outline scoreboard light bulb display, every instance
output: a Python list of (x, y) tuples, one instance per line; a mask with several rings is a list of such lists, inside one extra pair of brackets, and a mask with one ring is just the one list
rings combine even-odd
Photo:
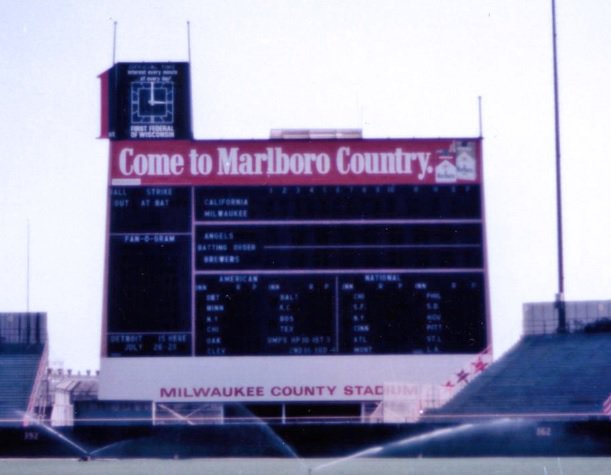
[[(114, 398), (209, 399), (215, 391), (189, 391), (205, 380), (221, 387), (228, 378), (253, 391), (228, 391), (250, 400), (275, 400), (301, 373), (315, 374), (309, 386), (339, 387), (326, 393), (330, 399), (379, 398), (379, 390), (392, 379), (418, 384), (441, 383), (448, 373), (489, 346), (487, 290), (479, 141), (338, 140), (309, 142), (295, 141), (269, 142), (173, 142), (161, 147), (148, 142), (112, 143), (107, 307), (102, 377), (126, 379), (149, 373), (150, 384), (134, 388), (103, 385), (102, 393)], [(381, 175), (377, 169), (353, 177), (341, 172), (341, 163), (333, 160), (317, 173), (273, 175), (240, 174), (241, 156), (264, 158), (259, 150), (275, 150), (281, 156), (343, 157), (348, 147), (357, 157), (380, 156), (389, 148), (402, 156), (415, 157), (413, 167)], [(188, 161), (197, 156), (209, 157), (208, 173), (202, 176)], [(222, 158), (235, 155), (235, 163), (224, 168)], [(159, 382), (159, 367), (167, 367), (166, 380)], [(147, 156), (147, 166), (127, 159)], [(342, 389), (356, 387), (375, 388), (367, 392)], [(139, 91), (143, 101), (151, 97)]]
[[(101, 399), (192, 401), (379, 400), (389, 382), (422, 385), (440, 384), (489, 346), (489, 326), (480, 139), (405, 140), (401, 139), (340, 139), (336, 140), (194, 141), (112, 140), (106, 297), (100, 391)], [(155, 80), (153, 72), (165, 70), (156, 66), (129, 83), (130, 124), (162, 124), (176, 121), (176, 81)]]

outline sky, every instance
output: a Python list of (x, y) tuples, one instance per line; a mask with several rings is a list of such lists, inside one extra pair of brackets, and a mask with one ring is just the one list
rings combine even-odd
[[(551, 11), (551, 0), (242, 0), (166, 1), (0, 0), (0, 88), (2, 92), (0, 123), (0, 312), (47, 311), (52, 365), (79, 370), (99, 368), (109, 143), (100, 138), (100, 88), (98, 76), (116, 61), (181, 61), (188, 60), (187, 21), (190, 25), (194, 131), (195, 139), (267, 138), (271, 128), (362, 128), (364, 137), (469, 137), (480, 135), (479, 96), (484, 140), (484, 187), (491, 312), (495, 357), (499, 357), (521, 337), (523, 303), (554, 300), (557, 289), (556, 206)], [(611, 299), (611, 201), (608, 192), (611, 164), (605, 148), (611, 126), (611, 29), (611, 3), (606, 0), (557, 0), (558, 57), (565, 256), (566, 300)], [(113, 50), (113, 22), (117, 22), (116, 45)]]

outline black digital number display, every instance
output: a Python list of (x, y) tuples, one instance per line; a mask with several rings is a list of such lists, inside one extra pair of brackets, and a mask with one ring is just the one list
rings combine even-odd
[(198, 270), (251, 269), (298, 269), (393, 268), (432, 268), (481, 267), (483, 263), (481, 240), (481, 227), (480, 223), (454, 224), (398, 224), (394, 223), (364, 224), (357, 223), (339, 224), (321, 224), (282, 226), (274, 225), (239, 226), (229, 225), (224, 227), (222, 235), (212, 232), (208, 226), (198, 227), (196, 234), (196, 264)]
[(191, 232), (191, 189), (187, 187), (113, 187), (110, 194), (110, 233), (164, 233)]
[(111, 236), (110, 249), (109, 271), (111, 275), (109, 291), (109, 306), (113, 310), (110, 314), (109, 327), (114, 331), (154, 331), (181, 331), (190, 330), (190, 297), (191, 293), (190, 264), (191, 245), (189, 237), (171, 234), (128, 234), (121, 236)]
[(196, 356), (412, 354), (477, 353), (487, 347), (486, 302), (481, 192), (480, 185), (414, 185), (318, 186), (243, 186), (111, 187), (107, 317), (107, 356)]
[(254, 275), (238, 276), (197, 277), (197, 355), (287, 355), (324, 354), (336, 352), (333, 278), (308, 279), (301, 277), (266, 277)]
[(313, 220), (394, 219), (481, 219), (481, 198), (479, 185), (426, 185), (422, 186), (404, 185), (345, 186), (335, 186), (211, 187), (200, 187), (195, 189), (196, 209), (196, 220), (201, 221), (226, 221), (231, 219), (252, 220)]

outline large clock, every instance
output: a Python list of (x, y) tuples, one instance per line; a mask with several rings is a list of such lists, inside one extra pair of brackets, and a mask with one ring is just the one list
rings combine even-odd
[(131, 84), (131, 124), (172, 124), (174, 121), (174, 90), (172, 83), (165, 83), (150, 81), (138, 81)]
[(114, 140), (135, 139), (145, 140), (160, 139), (192, 139), (189, 70), (189, 63), (117, 63), (111, 71), (109, 83), (109, 137)]

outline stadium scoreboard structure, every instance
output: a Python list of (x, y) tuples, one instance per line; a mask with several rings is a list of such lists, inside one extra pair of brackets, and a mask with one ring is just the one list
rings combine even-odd
[[(109, 94), (110, 128), (127, 132), (111, 136), (105, 308), (100, 398), (193, 401), (379, 400), (387, 383), (437, 384), (489, 346), (489, 332), (480, 139), (216, 140), (142, 138), (128, 131), (142, 131), (142, 117), (149, 113), (146, 125), (161, 125), (177, 137), (190, 137), (189, 107), (188, 90), (167, 81), (129, 75), (125, 71), (179, 71), (167, 76), (188, 83), (188, 68), (145, 63), (149, 66), (116, 64), (107, 76), (123, 75), (117, 95)], [(170, 123), (182, 114), (178, 125)]]

